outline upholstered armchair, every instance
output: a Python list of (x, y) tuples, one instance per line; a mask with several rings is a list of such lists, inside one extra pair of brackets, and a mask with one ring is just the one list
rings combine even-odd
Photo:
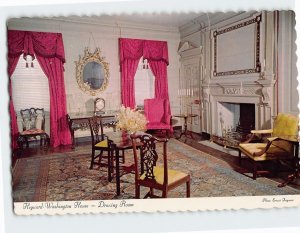
[[(244, 142), (239, 144), (239, 163), (241, 163), (241, 153), (245, 154), (253, 163), (253, 179), (256, 179), (258, 171), (257, 170), (257, 164), (262, 162), (271, 160), (275, 161), (284, 160), (292, 160), (294, 165), (296, 165), (297, 159), (295, 155), (295, 150), (294, 146), (297, 141), (298, 127), (298, 117), (288, 114), (279, 113), (274, 121), (273, 129), (261, 130), (251, 130), (251, 136), (248, 140)], [(262, 138), (263, 135), (270, 135), (267, 137), (265, 142), (259, 141), (258, 138)]]
[(164, 130), (169, 138), (171, 132), (173, 132), (171, 122), (171, 116), (169, 112), (169, 101), (166, 99), (161, 99), (156, 98), (152, 99), (145, 99), (144, 102), (144, 110), (145, 116), (148, 122), (146, 126), (147, 130)]

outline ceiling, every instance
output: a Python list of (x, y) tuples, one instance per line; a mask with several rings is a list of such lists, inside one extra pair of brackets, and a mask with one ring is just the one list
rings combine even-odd
[(112, 24), (117, 25), (128, 24), (134, 24), (136, 25), (141, 24), (146, 25), (166, 27), (170, 27), (179, 29), (185, 26), (192, 24), (199, 24), (203, 25), (212, 24), (231, 17), (235, 16), (242, 12), (231, 12), (223, 13), (219, 12), (213, 13), (190, 12), (188, 13), (155, 13), (151, 14), (149, 13), (137, 14), (139, 13), (131, 14), (107, 15), (95, 15), (89, 16), (85, 15), (79, 16), (57, 17), (46, 18), (49, 19), (59, 20), (73, 22), (89, 23), (100, 24)]
[(173, 27), (178, 28), (188, 23), (192, 20), (200, 16), (201, 13), (190, 12), (192, 13), (183, 13), (161, 14), (156, 13), (152, 14), (148, 13), (138, 14), (139, 13), (133, 14), (107, 15), (103, 15), (97, 16), (96, 15), (90, 16), (85, 15), (81, 16), (55, 17), (51, 18), (52, 19), (66, 21), (71, 21), (91, 23), (109, 24), (113, 23), (115, 24), (119, 23), (142, 24), (152, 25), (166, 27)]

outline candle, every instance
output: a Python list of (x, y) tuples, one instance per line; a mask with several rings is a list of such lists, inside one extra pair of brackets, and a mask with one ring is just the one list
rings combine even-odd
[(243, 92), (242, 87), (242, 81), (241, 83), (240, 90), (240, 94), (244, 93)]

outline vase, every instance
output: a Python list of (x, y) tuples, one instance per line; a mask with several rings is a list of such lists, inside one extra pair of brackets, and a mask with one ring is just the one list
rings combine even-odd
[(122, 142), (123, 144), (127, 144), (128, 143), (130, 139), (130, 135), (128, 131), (126, 130), (122, 130), (121, 136), (122, 138)]

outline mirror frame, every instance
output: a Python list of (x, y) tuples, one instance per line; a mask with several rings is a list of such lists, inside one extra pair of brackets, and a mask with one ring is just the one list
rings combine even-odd
[[(249, 20), (221, 30), (217, 30), (213, 32), (214, 48), (214, 52), (213, 57), (214, 61), (213, 74), (214, 77), (230, 75), (248, 74), (251, 73), (259, 73), (261, 72), (260, 51), (260, 23), (262, 19), (262, 15), (260, 14), (254, 18)], [(225, 33), (229, 33), (231, 31), (239, 29), (239, 28), (247, 26), (251, 24), (255, 24), (256, 28), (255, 41), (252, 43), (255, 43), (255, 67), (248, 69), (244, 69), (225, 71), (218, 71), (217, 68), (217, 37)]]
[[(80, 88), (83, 92), (88, 93), (93, 96), (105, 90), (107, 87), (109, 79), (109, 65), (110, 64), (105, 61), (105, 57), (101, 56), (101, 51), (98, 47), (96, 48), (94, 53), (90, 52), (88, 47), (86, 47), (84, 51), (84, 55), (83, 57), (79, 56), (79, 60), (75, 61), (76, 67), (76, 79), (78, 84)], [(104, 72), (104, 79), (102, 84), (100, 88), (96, 89), (92, 89), (88, 84), (83, 81), (83, 72), (85, 65), (90, 62), (95, 62), (103, 66)]]

